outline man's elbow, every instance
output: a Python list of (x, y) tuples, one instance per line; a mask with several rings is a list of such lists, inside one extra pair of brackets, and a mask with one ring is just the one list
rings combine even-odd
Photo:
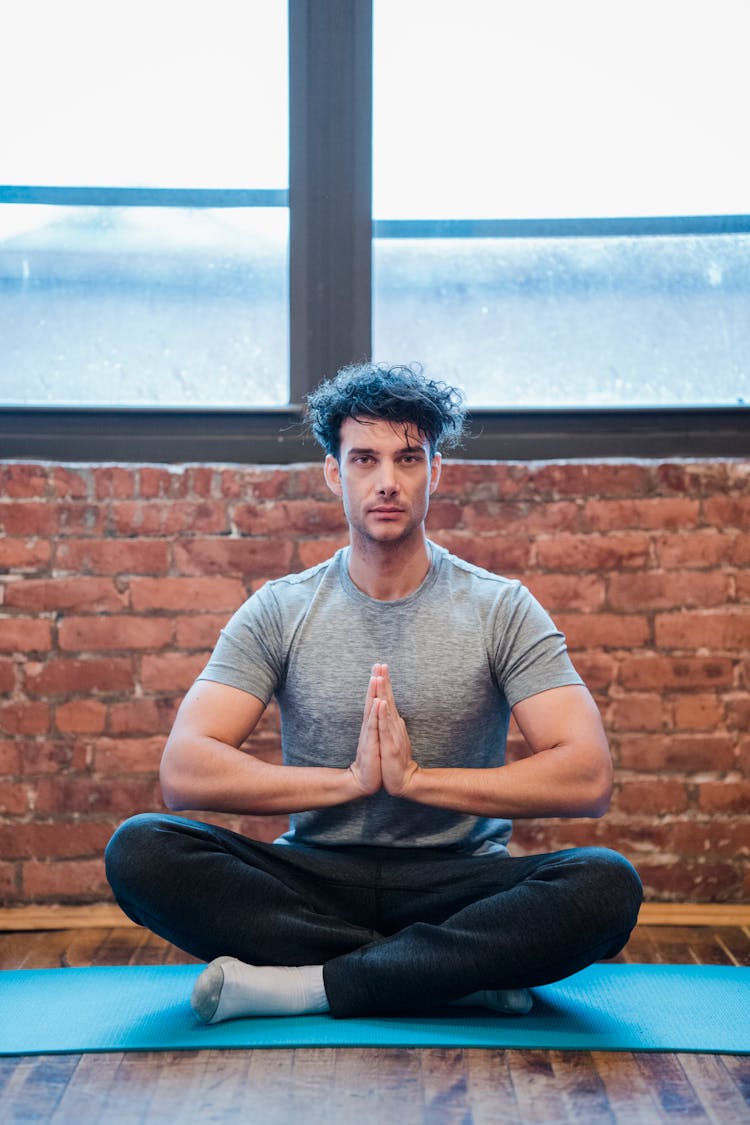
[(591, 780), (589, 787), (586, 816), (593, 818), (600, 818), (609, 810), (613, 792), (613, 771), (610, 761), (601, 768)]
[(186, 775), (185, 770), (180, 768), (178, 756), (173, 746), (168, 743), (162, 756), (159, 772), (159, 778), (163, 803), (170, 811), (182, 811), (189, 808), (198, 807), (194, 803), (188, 782), (190, 777)]

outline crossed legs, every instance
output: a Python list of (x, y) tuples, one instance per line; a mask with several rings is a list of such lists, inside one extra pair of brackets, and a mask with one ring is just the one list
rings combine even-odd
[[(201, 959), (233, 958), (247, 966), (308, 968), (292, 987), (316, 1005), (302, 1010), (330, 1010), (334, 1016), (417, 1009), (450, 1003), (487, 990), (515, 992), (560, 979), (599, 959), (614, 956), (625, 943), (636, 921), (641, 899), (640, 880), (629, 862), (607, 849), (578, 849), (529, 857), (466, 856), (434, 851), (371, 848), (309, 849), (259, 843), (217, 827), (170, 816), (146, 814), (126, 821), (107, 846), (107, 873), (119, 903), (130, 917)], [(213, 970), (209, 982), (229, 1014), (250, 1014), (235, 1010), (233, 980), (243, 973), (224, 959)], [(222, 1002), (224, 983), (231, 985)]]

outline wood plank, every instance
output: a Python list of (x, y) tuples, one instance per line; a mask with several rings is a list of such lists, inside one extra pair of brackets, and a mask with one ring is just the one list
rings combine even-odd
[[(0, 931), (27, 930), (45, 930), (101, 927), (110, 928), (131, 927), (135, 925), (113, 902), (75, 906), (40, 905), (0, 908)], [(653, 926), (670, 925), (713, 926), (750, 926), (750, 904), (644, 903), (640, 911), (639, 924)]]
[(730, 1074), (722, 1058), (715, 1055), (690, 1055), (684, 1054), (679, 1056), (681, 1065), (707, 1113), (711, 1122), (721, 1125), (747, 1125), (750, 1116), (746, 1102)]

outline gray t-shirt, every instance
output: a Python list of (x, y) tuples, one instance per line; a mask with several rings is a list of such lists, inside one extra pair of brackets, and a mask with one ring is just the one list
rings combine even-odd
[[(372, 664), (388, 663), (396, 704), (407, 727), (416, 761), (423, 767), (491, 767), (503, 764), (510, 709), (521, 700), (548, 689), (582, 682), (568, 658), (563, 636), (525, 587), (462, 561), (432, 543), (431, 569), (418, 589), (402, 600), (380, 601), (368, 597), (353, 584), (348, 571), (349, 548), (343, 548), (329, 560), (306, 571), (268, 582), (234, 613), (200, 677), (245, 690), (267, 704), (275, 694), (281, 712), (283, 761), (288, 765), (348, 768), (354, 759)], [(317, 846), (366, 845), (404, 847), (438, 847), (473, 853), (504, 850), (512, 829), (508, 820), (469, 815), (395, 798), (383, 792), (342, 805), (293, 814), (281, 842)]]

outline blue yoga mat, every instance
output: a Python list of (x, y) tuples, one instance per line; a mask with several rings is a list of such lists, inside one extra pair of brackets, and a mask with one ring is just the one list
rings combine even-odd
[(596, 964), (562, 982), (534, 989), (534, 1007), (527, 1017), (506, 1017), (480, 1009), (448, 1008), (431, 1015), (400, 1015), (336, 1020), (329, 1016), (234, 1019), (211, 1027), (197, 1023), (187, 1000), (200, 965), (132, 966), (5, 971), (0, 974), (0, 1054), (16, 1054), (228, 1048), (329, 1046), (334, 1047), (458, 1047), (750, 1053), (750, 967), (675, 965)]

